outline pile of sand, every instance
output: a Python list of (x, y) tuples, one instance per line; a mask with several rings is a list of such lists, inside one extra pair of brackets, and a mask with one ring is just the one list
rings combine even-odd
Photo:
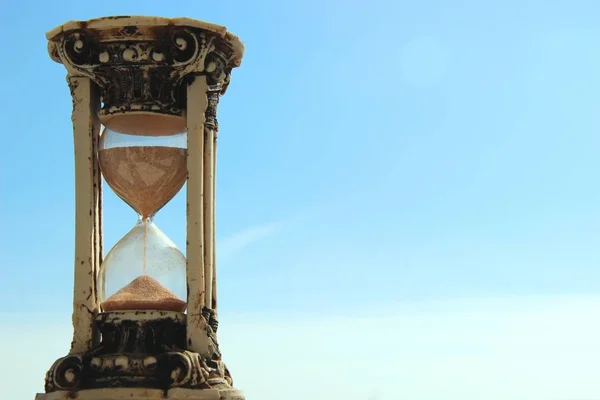
[(150, 310), (172, 311), (179, 312), (185, 311), (187, 304), (166, 288), (155, 279), (147, 275), (144, 275), (137, 278), (104, 301), (101, 305), (103, 311)]

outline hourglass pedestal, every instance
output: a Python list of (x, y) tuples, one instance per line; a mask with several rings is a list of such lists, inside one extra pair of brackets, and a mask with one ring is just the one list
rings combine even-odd
[[(162, 400), (166, 398), (180, 400), (244, 400), (243, 394), (238, 390), (233, 389), (225, 390), (207, 389), (198, 394), (196, 390), (184, 389), (172, 389), (165, 394), (164, 392), (152, 389), (134, 389), (113, 388), (109, 389), (87, 390), (78, 392), (77, 399), (84, 400)], [(35, 400), (74, 400), (70, 393), (64, 392), (48, 395), (38, 395)]]
[(162, 398), (168, 393), (168, 398), (195, 399), (221, 399), (244, 400), (243, 394), (232, 387), (232, 379), (221, 357), (216, 339), (217, 323), (213, 313), (205, 309), (205, 317), (209, 323), (207, 334), (211, 341), (212, 356), (207, 358), (186, 349), (186, 314), (169, 311), (139, 311), (104, 312), (97, 316), (95, 321), (102, 338), (99, 344), (89, 352), (67, 356), (57, 361), (48, 372), (46, 387), (48, 394), (37, 397), (46, 400), (67, 398), (67, 394), (77, 390), (78, 399), (148, 398), (153, 394)]
[[(198, 394), (196, 390), (182, 389), (173, 389), (168, 391), (166, 395), (162, 391), (150, 389), (132, 389), (115, 388), (111, 389), (86, 390), (78, 392), (77, 399), (84, 400), (162, 400), (166, 398), (179, 400), (244, 400), (244, 396), (240, 391), (233, 389), (222, 391), (214, 389), (207, 389)], [(38, 395), (35, 400), (74, 400), (70, 393), (64, 392), (48, 395)]]

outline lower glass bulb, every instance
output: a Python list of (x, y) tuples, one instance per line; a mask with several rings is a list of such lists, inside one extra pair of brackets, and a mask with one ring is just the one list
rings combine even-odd
[(186, 258), (173, 242), (149, 219), (141, 220), (112, 248), (105, 258), (100, 268), (98, 293), (101, 306), (103, 311), (136, 310), (158, 310), (183, 312), (186, 307), (187, 288), (186, 279)]

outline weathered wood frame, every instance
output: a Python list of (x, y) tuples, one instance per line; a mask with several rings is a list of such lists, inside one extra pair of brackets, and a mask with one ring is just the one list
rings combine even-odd
[(206, 334), (206, 319), (202, 312), (204, 308), (216, 311), (216, 248), (215, 239), (216, 227), (215, 220), (216, 210), (215, 206), (216, 156), (217, 126), (208, 125), (206, 112), (209, 105), (208, 94), (209, 86), (205, 75), (197, 75), (189, 85), (187, 91), (187, 107), (186, 114), (188, 145), (188, 153), (187, 164), (188, 170), (187, 193), (187, 237), (186, 246), (188, 295), (187, 336), (188, 349), (207, 356), (211, 350), (208, 336)]
[(97, 294), (97, 279), (102, 257), (102, 184), (97, 152), (100, 129), (98, 114), (100, 107), (100, 93), (96, 84), (88, 77), (69, 76), (68, 80), (71, 91), (73, 105), (72, 116), (74, 140), (75, 173), (75, 247), (73, 313), (72, 317), (74, 330), (70, 353), (82, 353), (91, 349), (98, 341), (98, 333), (94, 325), (94, 318), (99, 309)]
[[(100, 121), (107, 123), (116, 115), (126, 112), (145, 112), (149, 110), (172, 118), (188, 130), (187, 245), (188, 314), (185, 320), (185, 332), (181, 331), (181, 338), (185, 337), (187, 349), (179, 352), (178, 356), (187, 359), (195, 378), (186, 383), (186, 389), (168, 391), (186, 398), (217, 398), (203, 387), (206, 376), (218, 377), (224, 387), (219, 390), (221, 398), (244, 399), (240, 391), (225, 389), (232, 386), (231, 377), (221, 358), (217, 342), (217, 309), (215, 195), (217, 133), (216, 108), (219, 97), (228, 87), (232, 69), (239, 66), (245, 49), (240, 40), (223, 26), (183, 18), (169, 19), (157, 17), (120, 16), (84, 21), (71, 21), (48, 32), (48, 49), (51, 59), (66, 66), (73, 103), (73, 123), (75, 158), (75, 206), (76, 210), (73, 315), (74, 334), (69, 355), (58, 359), (49, 370), (46, 379), (46, 394), (39, 398), (61, 398), (77, 388), (85, 398), (102, 398), (112, 383), (108, 382), (105, 389), (83, 390), (81, 377), (75, 372), (94, 368), (87, 356), (98, 348), (99, 336), (96, 314), (100, 311), (97, 284), (103, 255), (102, 230), (102, 182), (98, 159), (98, 146), (101, 126)], [(117, 393), (127, 396), (140, 394), (146, 390), (132, 388), (110, 393), (112, 399)], [(132, 380), (149, 378), (135, 375)], [(182, 96), (182, 84), (188, 91)], [(194, 362), (200, 353), (200, 365)], [(173, 368), (169, 363), (161, 368)], [(116, 86), (126, 90), (113, 90)], [(135, 88), (146, 88), (140, 92)]]
[[(215, 309), (217, 302), (216, 290), (215, 229), (216, 129), (205, 126), (205, 112), (208, 106), (208, 86), (205, 75), (198, 75), (189, 85), (187, 91), (187, 111), (186, 116), (188, 136), (187, 225), (187, 239), (186, 244), (188, 299), (187, 331), (188, 349), (207, 356), (210, 348), (206, 331), (206, 321), (202, 314), (203, 308)], [(97, 333), (93, 324), (94, 316), (99, 310), (97, 291), (97, 279), (102, 260), (102, 184), (97, 155), (97, 149), (101, 124), (98, 119), (100, 100), (98, 88), (88, 77), (69, 77), (73, 100), (73, 112), (72, 117), (74, 130), (76, 206), (74, 304), (73, 315), (74, 335), (70, 353), (79, 353), (87, 351), (97, 342)]]
[(209, 251), (206, 246), (205, 215), (204, 209), (205, 181), (205, 164), (204, 160), (205, 150), (204, 130), (206, 117), (205, 112), (208, 106), (208, 100), (207, 96), (208, 86), (205, 76), (196, 76), (187, 88), (187, 104), (186, 117), (188, 149), (187, 162), (188, 173), (187, 184), (187, 235), (186, 246), (188, 298), (188, 310), (186, 331), (188, 349), (207, 356), (209, 346), (208, 337), (206, 333), (206, 321), (202, 314), (202, 310), (206, 305), (206, 288), (205, 283), (210, 272), (206, 268), (208, 264), (206, 262)]

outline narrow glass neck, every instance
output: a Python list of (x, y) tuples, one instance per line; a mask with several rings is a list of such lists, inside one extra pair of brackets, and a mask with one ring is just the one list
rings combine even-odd
[(153, 216), (148, 217), (144, 218), (140, 215), (138, 215), (138, 224), (141, 223), (149, 223), (153, 222)]

